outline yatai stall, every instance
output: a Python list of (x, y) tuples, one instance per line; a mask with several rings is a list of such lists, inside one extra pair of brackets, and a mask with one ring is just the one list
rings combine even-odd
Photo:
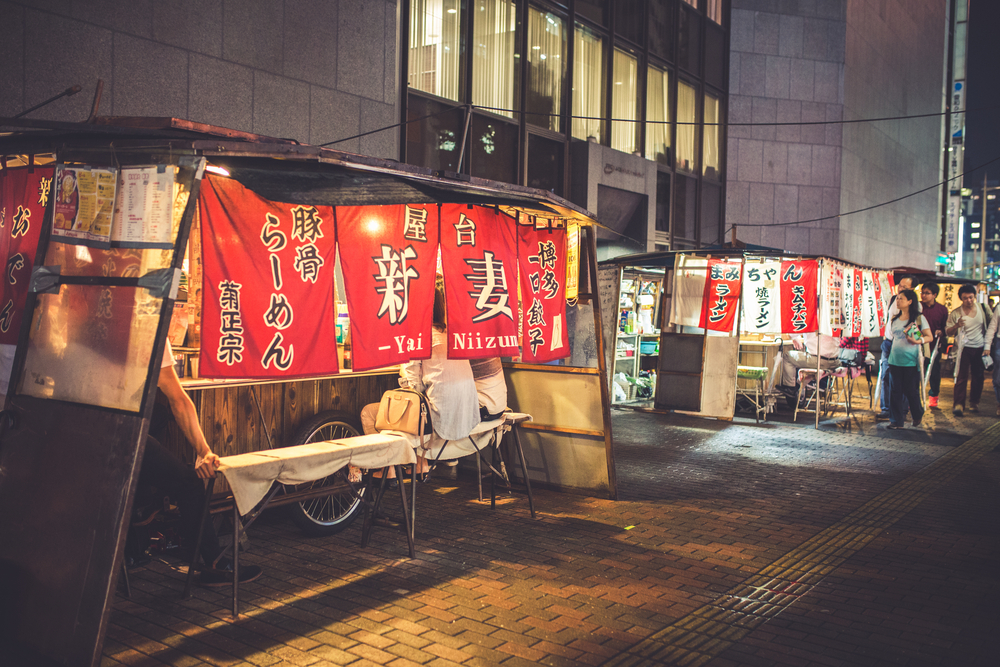
[(605, 316), (604, 335), (609, 342), (607, 366), (612, 368), (611, 351), (619, 352), (622, 338), (621, 321), (613, 307), (620, 301), (622, 278), (630, 273), (663, 274), (661, 303), (657, 306), (659, 339), (652, 409), (674, 410), (723, 419), (733, 419), (737, 395), (745, 397), (761, 419), (773, 408), (776, 395), (773, 388), (779, 373), (783, 335), (811, 333), (865, 338), (881, 336), (885, 310), (894, 288), (892, 272), (855, 265), (831, 258), (794, 256), (766, 248), (717, 248), (698, 251), (652, 253), (615, 258), (600, 263), (600, 285)]
[[(436, 275), (442, 272), (447, 296), (449, 355), (455, 358), (503, 357), (510, 409), (533, 416), (520, 429), (531, 483), (616, 497), (591, 215), (550, 193), (463, 177), (447, 178), (424, 169), (172, 119), (99, 119), (93, 124), (0, 120), (21, 130), (0, 138), (4, 257), (3, 376), (8, 379), (0, 453), (0, 619), (0, 649), (37, 654), (67, 665), (97, 664), (156, 395), (156, 379), (169, 334), (182, 383), (194, 401), (209, 444), (220, 457), (357, 434), (360, 409), (397, 385), (398, 364), (430, 356), (431, 307)], [(352, 519), (359, 502), (357, 491), (336, 476), (300, 506), (299, 523), (313, 532), (338, 531)], [(162, 437), (179, 456), (192, 458), (178, 431), (172, 426)]]

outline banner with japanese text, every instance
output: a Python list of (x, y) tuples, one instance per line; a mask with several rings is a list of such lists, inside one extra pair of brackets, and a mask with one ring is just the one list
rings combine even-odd
[(838, 262), (823, 259), (820, 263), (820, 281), (819, 330), (821, 334), (840, 337), (844, 328), (843, 311), (843, 265)]
[(709, 259), (707, 267), (708, 277), (705, 284), (704, 301), (699, 326), (713, 331), (731, 332), (735, 323), (738, 305), (740, 301), (742, 262), (719, 259)]
[(256, 378), (313, 376), (338, 373), (334, 311), (334, 275), (335, 253), (334, 213), (332, 208), (267, 201), (236, 181), (209, 175), (202, 183), (198, 202), (203, 241), (203, 300), (200, 375), (209, 378)]
[(516, 256), (515, 220), (488, 207), (446, 203), (441, 209), (440, 244), (445, 287), (448, 323), (448, 357), (455, 359), (471, 359), (518, 355), (517, 298), (511, 291), (516, 274)]
[(817, 306), (818, 264), (816, 260), (783, 260), (781, 264), (780, 288), (781, 292), (781, 325), (783, 333), (797, 333), (816, 332), (818, 328)]
[(881, 336), (883, 327), (881, 322), (877, 291), (875, 286), (877, 281), (874, 272), (869, 270), (862, 270), (862, 305), (861, 310), (862, 314), (861, 337), (867, 338)]
[(0, 255), (3, 259), (2, 291), (0, 295), (0, 344), (17, 344), (28, 288), (46, 208), (50, 198), (54, 171), (53, 167), (3, 169), (0, 173)]
[(517, 225), (522, 309), (522, 361), (526, 363), (542, 363), (567, 357), (570, 353), (566, 320), (565, 285), (566, 273), (566, 234), (564, 229), (537, 229), (529, 225)]
[(337, 232), (350, 320), (353, 368), (360, 371), (430, 358), (439, 226), (439, 208), (437, 204), (337, 207)]
[(743, 311), (741, 319), (741, 333), (765, 333), (772, 334), (781, 333), (779, 313), (780, 295), (778, 284), (781, 266), (780, 261), (749, 261), (745, 264), (743, 274)]
[(863, 298), (864, 292), (864, 286), (862, 280), (862, 270), (859, 268), (853, 268), (853, 306), (854, 318), (852, 327), (849, 336), (858, 337), (862, 335), (864, 320), (864, 314), (863, 310), (864, 302)]
[(854, 270), (853, 266), (843, 266), (843, 320), (844, 324), (842, 332), (842, 336), (856, 336), (855, 330), (860, 334), (860, 315), (856, 309)]

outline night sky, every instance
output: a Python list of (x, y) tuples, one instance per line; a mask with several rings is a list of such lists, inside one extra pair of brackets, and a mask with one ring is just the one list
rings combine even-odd
[(1000, 32), (1000, 0), (971, 0), (969, 14), (970, 30), (968, 52), (967, 104), (966, 133), (965, 172), (964, 187), (981, 186), (984, 170), (991, 181), (1000, 180), (1000, 160), (980, 169), (975, 167), (1000, 157)]

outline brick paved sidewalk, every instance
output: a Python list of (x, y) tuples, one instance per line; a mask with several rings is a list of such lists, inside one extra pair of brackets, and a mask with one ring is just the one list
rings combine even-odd
[(828, 421), (821, 430), (797, 425), (726, 423), (679, 416), (616, 412), (614, 419), (621, 500), (616, 502), (542, 490), (535, 495), (540, 518), (531, 520), (523, 494), (504, 499), (495, 511), (475, 500), (475, 480), (436, 480), (420, 490), (417, 559), (407, 560), (403, 534), (377, 529), (369, 549), (359, 549), (360, 524), (332, 538), (305, 539), (275, 511), (250, 528), (252, 544), (243, 561), (263, 565), (265, 576), (241, 588), (243, 616), (230, 622), (228, 590), (198, 589), (190, 600), (179, 599), (183, 575), (160, 561), (132, 572), (133, 599), (116, 598), (105, 648), (105, 665), (580, 665), (620, 664), (797, 665), (994, 665), (998, 646), (1000, 576), (997, 572), (1000, 454), (993, 449), (1000, 432), (968, 438), (994, 423), (992, 393), (987, 382), (988, 411), (953, 424), (949, 414), (926, 431), (886, 431), (883, 426)]

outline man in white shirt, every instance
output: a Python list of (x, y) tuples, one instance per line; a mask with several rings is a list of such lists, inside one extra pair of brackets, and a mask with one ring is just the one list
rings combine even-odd
[(946, 325), (945, 334), (951, 336), (956, 336), (956, 367), (957, 371), (954, 387), (953, 415), (962, 417), (966, 400), (966, 391), (971, 375), (971, 388), (968, 395), (970, 412), (977, 412), (983, 388), (985, 367), (982, 361), (986, 339), (986, 332), (990, 322), (985, 310), (978, 302), (976, 296), (976, 288), (971, 284), (963, 284), (958, 291), (962, 304), (950, 313)]

